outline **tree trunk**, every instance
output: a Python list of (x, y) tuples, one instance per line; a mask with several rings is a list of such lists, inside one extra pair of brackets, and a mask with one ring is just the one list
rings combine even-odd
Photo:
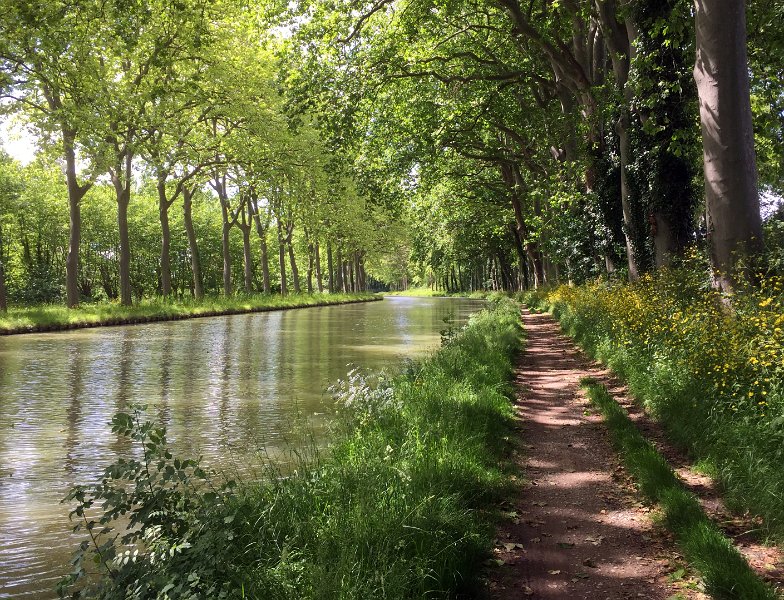
[(343, 272), (342, 247), (338, 246), (337, 250), (336, 279), (336, 286), (339, 293), (344, 293), (345, 291)]
[(526, 262), (526, 254), (519, 232), (515, 226), (510, 226), (511, 231), (515, 246), (516, 253), (518, 258), (518, 262), (521, 274), (524, 281), (522, 285), (523, 288), (527, 289), (528, 285), (527, 276), (527, 270), (525, 266)]
[(321, 266), (320, 251), (320, 246), (318, 240), (317, 240), (314, 247), (315, 253), (315, 265), (317, 288), (319, 293), (323, 293), (323, 286)]
[(2, 230), (0, 225), (0, 312), (7, 312), (7, 294), (5, 280), (5, 275), (3, 255), (4, 252)]
[(655, 267), (660, 268), (672, 265), (672, 258), (680, 253), (683, 249), (683, 245), (679, 243), (670, 224), (668, 219), (660, 212), (655, 212), (650, 214), (650, 224), (654, 245), (654, 251)]
[(262, 225), (261, 216), (258, 207), (258, 198), (254, 195), (251, 199), (250, 207), (253, 212), (253, 218), (255, 219), (257, 234), (259, 238), (260, 248), (260, 257), (262, 272), (262, 284), (264, 293), (269, 295), (271, 288), (269, 265), (268, 248), (266, 236), (269, 223), (269, 218), (268, 213), (265, 219), (265, 225)]
[(119, 268), (120, 290), (120, 301), (123, 306), (130, 306), (132, 302), (132, 291), (130, 279), (130, 265), (131, 261), (128, 222), (128, 208), (130, 200), (130, 185), (132, 158), (127, 150), (123, 162), (117, 165), (111, 173), (111, 178), (115, 189), (118, 208), (118, 226), (120, 246)]
[(329, 240), (327, 243), (327, 256), (328, 278), (328, 290), (330, 294), (335, 293), (335, 286), (334, 275), (333, 260), (332, 245)]
[(184, 222), (189, 246), (191, 267), (193, 282), (194, 296), (197, 300), (201, 300), (204, 296), (204, 290), (201, 270), (201, 266), (197, 240), (193, 223), (192, 214), (192, 205), (193, 191), (187, 187), (183, 189), (184, 207)]
[(280, 279), (281, 295), (287, 295), (286, 267), (285, 262), (285, 239), (283, 235), (281, 220), (278, 217), (277, 222), (277, 227), (279, 251), (279, 259)]
[(170, 254), (171, 236), (168, 212), (170, 205), (166, 195), (166, 177), (159, 174), (157, 184), (159, 211), (159, 216), (162, 236), (161, 241), (161, 253), (160, 257), (161, 279), (161, 292), (164, 297), (169, 297), (171, 294), (171, 267)]
[(631, 115), (629, 106), (633, 98), (633, 90), (627, 85), (629, 76), (631, 62), (634, 58), (636, 31), (629, 15), (624, 25), (618, 22), (616, 16), (617, 7), (615, 0), (602, 0), (597, 2), (598, 14), (605, 40), (610, 52), (616, 84), (619, 91), (624, 97), (625, 101), (620, 108), (620, 116), (616, 124), (616, 132), (619, 138), (621, 200), (629, 275), (630, 280), (634, 281), (639, 278), (639, 262), (637, 254), (640, 228), (633, 209), (628, 178), (628, 167), (631, 162), (631, 143), (629, 134)]
[(129, 307), (132, 303), (132, 291), (130, 279), (130, 246), (128, 226), (128, 211), (129, 201), (128, 194), (123, 193), (122, 196), (117, 198), (118, 204), (118, 223), (120, 243), (120, 259), (119, 266), (120, 288), (120, 296), (121, 304)]
[(368, 287), (366, 273), (364, 265), (364, 258), (363, 253), (360, 253), (360, 258), (358, 266), (359, 270), (360, 286), (360, 292), (368, 292)]
[(253, 211), (250, 198), (246, 196), (241, 202), (239, 209), (240, 220), (237, 224), (242, 234), (243, 246), (244, 292), (250, 295), (253, 291), (253, 267), (250, 237), (251, 231), (253, 224)]
[(232, 296), (231, 265), (230, 242), (230, 233), (229, 210), (224, 201), (221, 201), (222, 229), (222, 246), (223, 268), (223, 292), (225, 297)]
[(628, 166), (631, 161), (631, 145), (629, 133), (630, 117), (628, 109), (624, 106), (621, 110), (621, 116), (618, 121), (616, 129), (619, 139), (619, 143), (621, 190), (621, 199), (629, 274), (629, 279), (635, 282), (639, 277), (639, 263), (635, 244), (640, 238), (630, 198), (630, 188), (628, 178)]
[(244, 275), (244, 291), (248, 294), (253, 293), (253, 268), (250, 238), (250, 224), (241, 228), (243, 239), (243, 253)]
[(263, 292), (268, 295), (271, 291), (271, 287), (269, 266), (268, 247), (266, 237), (266, 235), (260, 235), (260, 255), (262, 268), (263, 288)]
[(301, 293), (298, 270), (292, 242), (294, 224), (290, 222), (287, 226), (287, 239), (286, 237), (289, 259), (292, 275), (293, 288), (294, 292), (298, 294)]
[(762, 250), (762, 232), (750, 100), (746, 37), (745, 1), (741, 0), (695, 0), (696, 36), (696, 59), (694, 73), (699, 99), (704, 157), (705, 191), (712, 265), (715, 271), (714, 286), (725, 292), (733, 292), (739, 283), (737, 269), (742, 266), (741, 278), (753, 280), (753, 270), (747, 262)]
[(354, 270), (355, 274), (354, 281), (354, 292), (358, 292), (362, 291), (361, 287), (360, 270), (360, 255), (359, 251), (355, 251), (354, 256)]
[(62, 131), (65, 161), (65, 171), (67, 184), (69, 204), (69, 242), (66, 260), (66, 301), (69, 308), (77, 307), (80, 299), (79, 288), (79, 262), (81, 231), (81, 223), (80, 204), (83, 197), (90, 188), (92, 184), (79, 185), (76, 171), (75, 142), (75, 133), (63, 127)]
[(313, 252), (314, 254), (314, 249), (312, 244), (308, 244), (308, 265), (306, 277), (306, 287), (308, 295), (313, 293), (313, 281), (314, 261)]

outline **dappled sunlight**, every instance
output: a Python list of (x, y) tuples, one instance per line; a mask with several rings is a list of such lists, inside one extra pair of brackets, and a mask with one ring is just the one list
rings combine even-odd
[[(499, 536), (498, 556), (505, 561), (494, 581), (494, 595), (501, 600), (519, 600), (521, 588), (531, 590), (530, 597), (546, 599), (645, 598), (663, 600), (673, 593), (666, 575), (673, 569), (666, 545), (650, 521), (648, 507), (638, 503), (621, 471), (599, 418), (589, 412), (578, 394), (580, 379), (591, 372), (572, 344), (563, 337), (549, 316), (527, 314), (525, 321), (528, 338), (526, 354), (516, 373), (516, 380), (523, 393), (517, 406), (522, 441), (521, 458), (524, 462), (524, 490), (514, 504), (511, 520), (503, 524)], [(508, 550), (504, 540), (521, 543), (522, 547)]]

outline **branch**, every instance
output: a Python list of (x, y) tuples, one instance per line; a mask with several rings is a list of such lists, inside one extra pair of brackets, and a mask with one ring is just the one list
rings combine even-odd
[(343, 44), (347, 44), (360, 33), (365, 22), (376, 13), (387, 5), (392, 3), (394, 0), (377, 0), (377, 1), (368, 12), (360, 16), (351, 33), (347, 37), (338, 39), (337, 42)]

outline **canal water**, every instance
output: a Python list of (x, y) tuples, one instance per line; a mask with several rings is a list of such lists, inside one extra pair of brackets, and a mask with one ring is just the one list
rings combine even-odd
[(166, 424), (175, 454), (190, 457), (203, 456), (206, 465), (229, 472), (247, 472), (248, 465), (259, 464), (262, 456), (284, 461), (288, 451), (304, 444), (322, 444), (333, 402), (326, 388), (355, 367), (372, 371), (398, 365), (406, 358), (415, 358), (437, 347), (447, 320), (459, 325), (482, 306), (480, 300), (390, 297), (377, 302), (150, 324), (0, 338), (0, 598), (55, 598), (54, 585), (67, 570), (73, 550), (83, 538), (72, 535), (67, 506), (59, 503), (72, 485), (93, 483), (104, 467), (129, 451), (107, 425), (114, 413), (136, 403), (148, 404), (148, 415)]

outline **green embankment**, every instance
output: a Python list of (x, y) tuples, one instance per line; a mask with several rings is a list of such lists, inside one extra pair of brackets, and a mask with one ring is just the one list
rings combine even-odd
[(673, 532), (686, 560), (701, 573), (707, 594), (718, 600), (776, 600), (778, 595), (756, 575), (731, 542), (705, 514), (696, 498), (683, 487), (665, 459), (648, 440), (643, 437), (626, 412), (612, 397), (604, 386), (586, 379), (582, 384), (587, 388), (590, 400), (602, 413), (624, 464), (636, 482), (642, 494), (659, 506), (666, 526)]
[(80, 305), (72, 310), (60, 305), (39, 305), (28, 307), (10, 307), (7, 313), (0, 313), (0, 335), (61, 330), (100, 326), (129, 324), (256, 312), (379, 300), (375, 294), (334, 294), (242, 295), (230, 298), (212, 297), (201, 300), (176, 300), (146, 299), (131, 307), (109, 302)]
[(114, 421), (114, 432), (134, 439), (144, 459), (119, 462), (107, 470), (103, 484), (96, 490), (75, 489), (70, 499), (80, 501), (76, 514), (90, 504), (92, 495), (100, 498), (109, 519), (125, 510), (145, 544), (145, 551), (124, 561), (112, 562), (115, 548), (110, 544), (103, 552), (113, 571), (91, 595), (103, 598), (120, 598), (129, 588), (143, 591), (140, 597), (183, 597), (291, 599), (369, 599), (451, 598), (475, 590), (483, 560), (489, 556), (494, 535), (494, 506), (509, 493), (510, 480), (503, 467), (514, 412), (509, 398), (513, 358), (522, 340), (518, 304), (507, 298), (496, 298), (460, 332), (449, 332), (442, 348), (424, 361), (409, 366), (404, 374), (372, 383), (356, 372), (339, 387), (339, 409), (329, 452), (304, 462), (286, 475), (272, 473), (262, 482), (216, 487), (215, 479), (192, 462), (183, 462), (168, 455), (163, 428), (143, 423), (143, 415), (119, 414)]
[(526, 304), (551, 311), (564, 328), (589, 354), (607, 364), (628, 383), (631, 393), (664, 426), (672, 441), (689, 451), (697, 466), (720, 483), (729, 508), (762, 516), (762, 532), (781, 542), (784, 536), (784, 380), (784, 296), (780, 279), (765, 279), (759, 287), (736, 294), (731, 307), (705, 284), (704, 273), (689, 269), (671, 269), (631, 284), (594, 283), (583, 286), (565, 286), (526, 295)]

